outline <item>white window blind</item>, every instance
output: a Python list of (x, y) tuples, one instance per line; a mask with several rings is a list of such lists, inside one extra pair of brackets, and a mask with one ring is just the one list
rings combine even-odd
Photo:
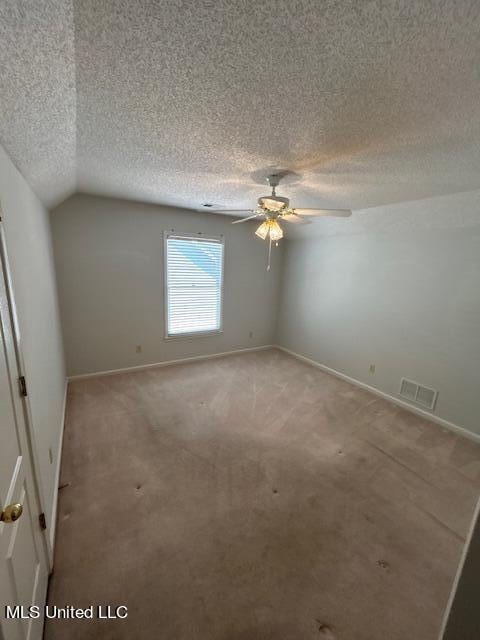
[(219, 332), (222, 328), (223, 255), (224, 247), (223, 239), (190, 237), (172, 234), (166, 234), (165, 247), (166, 294), (166, 307), (167, 337), (185, 334)]

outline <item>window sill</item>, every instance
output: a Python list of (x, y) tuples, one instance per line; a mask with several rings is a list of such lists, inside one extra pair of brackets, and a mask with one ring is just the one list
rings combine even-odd
[(214, 336), (219, 335), (223, 333), (222, 329), (218, 330), (202, 332), (183, 333), (179, 334), (167, 335), (164, 336), (164, 340), (168, 341), (187, 340), (191, 340), (197, 338), (202, 338)]

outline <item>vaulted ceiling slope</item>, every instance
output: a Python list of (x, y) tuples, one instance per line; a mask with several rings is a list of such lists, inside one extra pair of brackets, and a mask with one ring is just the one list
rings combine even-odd
[(72, 4), (64, 0), (0, 0), (0, 142), (39, 197), (48, 206), (58, 203), (76, 190), (76, 167), (75, 148), (76, 126), (75, 73), (73, 12)]
[(0, 108), (0, 140), (46, 205), (54, 204), (75, 190), (196, 208), (207, 202), (232, 208), (249, 208), (264, 190), (259, 183), (272, 168), (289, 169), (297, 174), (288, 180), (283, 191), (299, 206), (360, 208), (480, 188), (480, 5), (477, 0), (323, 0), (170, 0), (77, 0), (4, 0), (0, 6)]

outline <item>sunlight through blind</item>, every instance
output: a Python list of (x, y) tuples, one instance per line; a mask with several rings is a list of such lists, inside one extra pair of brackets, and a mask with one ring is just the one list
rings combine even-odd
[(223, 244), (221, 240), (190, 238), (172, 235), (166, 238), (166, 276), (167, 298), (167, 336), (184, 334), (212, 332), (221, 330), (222, 316)]

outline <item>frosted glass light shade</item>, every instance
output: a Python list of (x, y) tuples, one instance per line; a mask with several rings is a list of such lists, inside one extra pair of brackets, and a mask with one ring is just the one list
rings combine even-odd
[(283, 231), (279, 224), (278, 224), (277, 220), (270, 220), (270, 226), (269, 224), (270, 230), (270, 237), (272, 241), (277, 241), (283, 238)]
[(256, 235), (265, 240), (270, 234), (270, 239), (275, 242), (283, 238), (283, 231), (276, 219), (268, 219), (259, 226), (255, 232)]
[(257, 229), (255, 232), (256, 235), (262, 239), (265, 240), (268, 235), (269, 231), (269, 226), (268, 221), (264, 221)]

